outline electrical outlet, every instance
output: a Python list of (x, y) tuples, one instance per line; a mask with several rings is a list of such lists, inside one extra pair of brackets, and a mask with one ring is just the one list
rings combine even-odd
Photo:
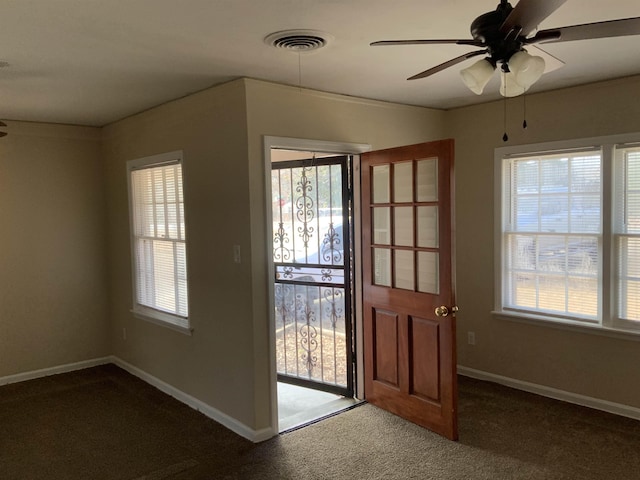
[(233, 248), (233, 254), (234, 262), (237, 263), (241, 263), (241, 252), (240, 245), (234, 245)]
[(469, 331), (468, 334), (468, 344), (471, 345), (476, 345), (475, 332)]

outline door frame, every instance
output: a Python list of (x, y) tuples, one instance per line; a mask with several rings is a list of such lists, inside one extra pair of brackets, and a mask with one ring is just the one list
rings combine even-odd
[[(371, 145), (366, 144), (339, 142), (272, 136), (263, 136), (264, 155), (265, 205), (270, 206), (272, 201), (271, 180), (271, 149), (282, 149), (324, 153), (354, 155), (353, 170), (353, 204), (354, 256), (353, 275), (361, 277), (362, 266), (360, 183), (360, 154), (372, 150)], [(275, 325), (274, 284), (272, 280), (276, 276), (271, 247), (265, 256), (268, 260), (267, 271), (268, 279), (267, 283), (268, 293), (267, 297), (269, 321), (269, 352), (271, 428), (275, 435), (279, 434), (278, 420), (277, 379)], [(361, 278), (357, 278), (355, 283), (356, 287), (353, 293), (353, 301), (355, 308), (353, 319), (353, 326), (355, 330), (354, 347), (355, 351), (356, 373), (354, 388), (356, 398), (364, 398), (364, 367), (362, 315), (362, 285)], [(265, 208), (265, 230), (268, 241), (266, 245), (271, 246), (273, 237), (273, 222), (271, 208)]]

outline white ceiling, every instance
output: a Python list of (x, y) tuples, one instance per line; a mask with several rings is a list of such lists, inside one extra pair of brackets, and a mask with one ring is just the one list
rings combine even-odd
[[(496, 8), (499, 0), (261, 0), (2, 0), (0, 15), (0, 61), (10, 65), (0, 68), (0, 118), (100, 126), (201, 89), (240, 77), (255, 78), (367, 98), (445, 109), (498, 99), (498, 78), (497, 74), (481, 97), (473, 94), (461, 83), (458, 73), (465, 63), (425, 79), (408, 82), (407, 77), (474, 49), (453, 45), (369, 47), (371, 41), (386, 39), (442, 38), (470, 38), (469, 25), (476, 16)], [(535, 92), (631, 75), (640, 74), (640, 36), (547, 44), (543, 49), (566, 62), (564, 68), (545, 74), (530, 92)], [(569, 0), (540, 25), (540, 29), (640, 16), (639, 0)], [(331, 34), (335, 39), (324, 48), (304, 55), (268, 46), (262, 41), (268, 34), (285, 29), (315, 29)]]

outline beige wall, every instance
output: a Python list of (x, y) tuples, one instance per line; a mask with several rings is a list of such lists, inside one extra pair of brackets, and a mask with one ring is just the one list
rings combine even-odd
[[(245, 98), (243, 82), (236, 81), (175, 101), (108, 126), (104, 130), (104, 150), (109, 208), (109, 249), (112, 334), (114, 355), (249, 426), (253, 426), (253, 336), (251, 319), (250, 244)], [(174, 150), (184, 150), (183, 170), (187, 237), (187, 257), (190, 303), (190, 318), (194, 332), (190, 336), (133, 317), (130, 311), (132, 304), (130, 241), (126, 161)], [(233, 263), (233, 245), (240, 245), (245, 261), (240, 264)], [(122, 330), (126, 328), (126, 341)]]
[[(528, 130), (522, 131), (522, 98), (510, 99), (508, 105), (508, 127), (510, 139), (506, 145), (501, 139), (503, 132), (503, 103), (498, 102), (453, 110), (447, 113), (447, 134), (456, 140), (457, 280), (458, 303), (461, 309), (458, 318), (458, 348), (459, 364), (492, 373), (640, 408), (640, 338), (627, 340), (495, 319), (491, 314), (494, 298), (494, 224), (493, 177), (494, 151), (496, 147), (636, 132), (640, 131), (640, 76), (621, 80), (528, 96), (527, 101)], [(475, 331), (476, 346), (467, 345), (467, 331)]]
[(254, 324), (255, 398), (256, 424), (258, 428), (266, 427), (270, 420), (269, 387), (269, 362), (267, 284), (270, 280), (267, 273), (270, 239), (266, 238), (265, 171), (263, 152), (263, 136), (275, 136), (349, 143), (370, 144), (373, 149), (378, 149), (417, 143), (438, 139), (443, 137), (444, 111), (398, 105), (318, 92), (253, 80), (246, 80), (247, 91), (248, 131), (252, 244), (253, 320)]
[(16, 122), (9, 122), (9, 136), (0, 139), (0, 340), (0, 377), (103, 357), (109, 355), (105, 249), (105, 209), (99, 129)]

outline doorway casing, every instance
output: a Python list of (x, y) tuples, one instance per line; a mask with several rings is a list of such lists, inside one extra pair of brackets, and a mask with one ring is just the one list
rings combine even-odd
[[(353, 155), (353, 175), (354, 201), (353, 206), (354, 242), (354, 277), (362, 271), (360, 209), (360, 167), (359, 154), (372, 150), (369, 144), (361, 144), (302, 139), (287, 137), (264, 136), (264, 142), (265, 188), (266, 204), (270, 206), (272, 197), (271, 184), (271, 149), (281, 149), (323, 153)], [(269, 260), (267, 272), (268, 276), (269, 322), (269, 336), (271, 424), (273, 435), (278, 434), (278, 413), (277, 382), (274, 293), (274, 285), (271, 280), (276, 275), (272, 255), (269, 251), (266, 256)], [(354, 293), (354, 300), (355, 310), (354, 315), (356, 367), (355, 398), (364, 398), (364, 381), (363, 369), (364, 361), (362, 349), (363, 342), (362, 325), (362, 298), (361, 283), (358, 279)], [(273, 239), (272, 209), (266, 209), (266, 230), (267, 238)]]

